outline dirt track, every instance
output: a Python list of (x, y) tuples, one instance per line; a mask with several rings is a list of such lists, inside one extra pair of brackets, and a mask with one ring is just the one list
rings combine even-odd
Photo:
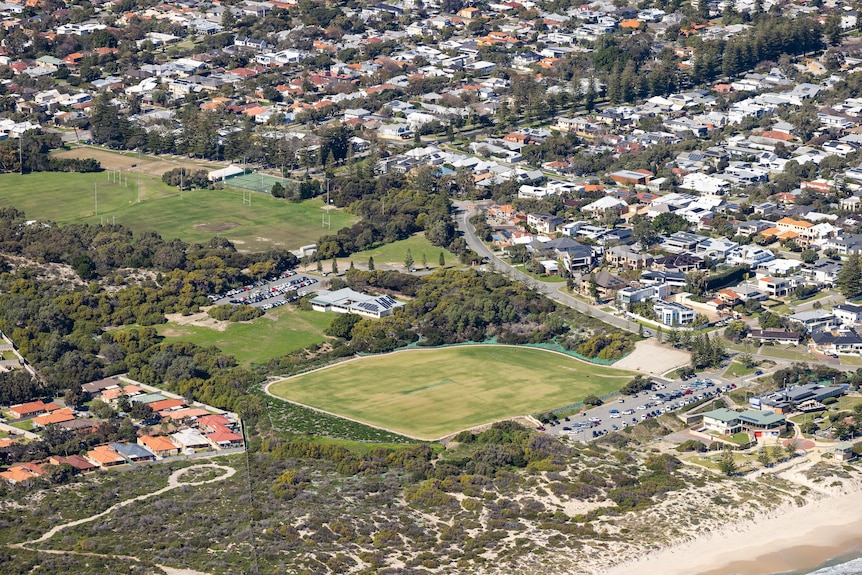
[(159, 177), (165, 172), (175, 168), (182, 167), (192, 170), (198, 170), (203, 169), (209, 171), (225, 167), (225, 164), (203, 160), (196, 160), (179, 156), (154, 156), (141, 154), (139, 161), (137, 154), (131, 153), (126, 154), (91, 146), (81, 146), (73, 149), (57, 153), (56, 156), (62, 158), (75, 158), (79, 159), (90, 158), (97, 159), (106, 170), (117, 170), (136, 173), (139, 165), (142, 174)]
[(632, 353), (612, 365), (616, 368), (635, 370), (655, 375), (659, 375), (690, 363), (690, 353), (660, 344), (653, 338), (649, 338), (638, 343)]

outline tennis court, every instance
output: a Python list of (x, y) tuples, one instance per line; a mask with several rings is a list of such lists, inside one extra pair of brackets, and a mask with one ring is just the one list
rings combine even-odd
[(225, 186), (265, 193), (270, 193), (272, 188), (275, 183), (280, 183), (289, 190), (292, 184), (290, 180), (261, 173), (249, 173), (232, 177), (224, 181)]

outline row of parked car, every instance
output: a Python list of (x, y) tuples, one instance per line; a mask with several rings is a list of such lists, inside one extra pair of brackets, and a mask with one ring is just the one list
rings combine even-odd
[(234, 288), (226, 292), (219, 294), (211, 294), (207, 297), (214, 302), (229, 297), (248, 292), (254, 289), (268, 284), (283, 278), (291, 277), (297, 275), (297, 272), (293, 270), (286, 270), (277, 276), (254, 282), (251, 284), (238, 288)]

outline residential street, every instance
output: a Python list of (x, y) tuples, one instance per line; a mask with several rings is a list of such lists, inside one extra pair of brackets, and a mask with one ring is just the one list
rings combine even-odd
[(603, 311), (587, 304), (559, 290), (562, 284), (550, 282), (542, 282), (510, 266), (495, 256), (492, 252), (475, 234), (475, 230), (469, 221), (470, 217), (479, 211), (478, 207), (481, 203), (459, 201), (454, 203), (457, 209), (456, 220), (459, 230), (463, 232), (467, 243), (479, 256), (487, 258), (494, 268), (512, 278), (523, 282), (530, 286), (534, 287), (550, 298), (562, 304), (599, 319), (605, 322), (629, 331), (637, 333), (640, 328), (639, 324), (631, 322), (621, 317)]

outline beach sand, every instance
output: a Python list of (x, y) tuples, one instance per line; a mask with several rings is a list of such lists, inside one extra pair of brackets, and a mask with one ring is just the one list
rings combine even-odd
[(784, 506), (764, 516), (736, 526), (728, 526), (724, 530), (697, 536), (690, 541), (653, 552), (647, 552), (641, 559), (617, 565), (604, 571), (604, 575), (630, 575), (634, 573), (672, 575), (764, 575), (814, 567), (833, 557), (862, 546), (862, 490), (849, 493), (828, 496), (800, 507)]

